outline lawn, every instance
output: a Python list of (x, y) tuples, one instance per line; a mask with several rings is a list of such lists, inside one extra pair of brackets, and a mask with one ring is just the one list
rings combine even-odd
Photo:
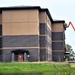
[(48, 62), (44, 63), (20, 63), (16, 62), (18, 63), (0, 63), (0, 73), (29, 73), (33, 72), (31, 73), (38, 72), (66, 72), (64, 73), (69, 72), (74, 72), (75, 70), (75, 64), (65, 63), (46, 63)]

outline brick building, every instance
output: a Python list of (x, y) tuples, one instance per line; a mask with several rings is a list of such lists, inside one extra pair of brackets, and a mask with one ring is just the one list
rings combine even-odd
[(0, 61), (3, 62), (19, 61), (21, 62), (26, 61), (24, 62), (29, 61), (31, 62), (32, 61), (64, 61), (65, 44), (65, 30), (64, 25), (65, 21), (63, 20), (58, 20), (54, 21), (52, 18), (50, 13), (48, 9), (41, 8), (38, 6), (34, 6), (36, 7), (1, 7), (0, 10)]

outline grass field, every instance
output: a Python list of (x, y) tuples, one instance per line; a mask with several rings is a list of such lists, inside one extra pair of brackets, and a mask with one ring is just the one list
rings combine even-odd
[(75, 64), (61, 63), (0, 63), (0, 73), (28, 73), (41, 72), (65, 72), (63, 73), (71, 72), (75, 73), (74, 70), (75, 72)]

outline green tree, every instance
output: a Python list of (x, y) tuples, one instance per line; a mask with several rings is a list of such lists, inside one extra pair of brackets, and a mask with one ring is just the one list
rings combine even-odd
[(66, 45), (66, 51), (71, 53), (73, 50), (71, 45), (67, 44)]
[(70, 54), (66, 54), (65, 57), (65, 58), (69, 60), (71, 56), (73, 57), (74, 52), (71, 45), (67, 44), (66, 45), (66, 52)]

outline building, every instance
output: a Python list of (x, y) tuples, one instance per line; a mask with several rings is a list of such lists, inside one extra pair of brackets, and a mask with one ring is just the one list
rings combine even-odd
[(19, 61), (21, 62), (26, 61), (24, 62), (29, 61), (29, 62), (38, 61), (64, 61), (65, 44), (65, 30), (64, 25), (65, 21), (63, 20), (57, 20), (55, 21), (53, 20), (49, 11), (47, 8), (43, 9), (45, 8), (41, 8), (38, 6), (31, 6), (33, 7), (28, 6), (26, 7), (1, 7), (0, 10), (0, 61), (3, 62)]

